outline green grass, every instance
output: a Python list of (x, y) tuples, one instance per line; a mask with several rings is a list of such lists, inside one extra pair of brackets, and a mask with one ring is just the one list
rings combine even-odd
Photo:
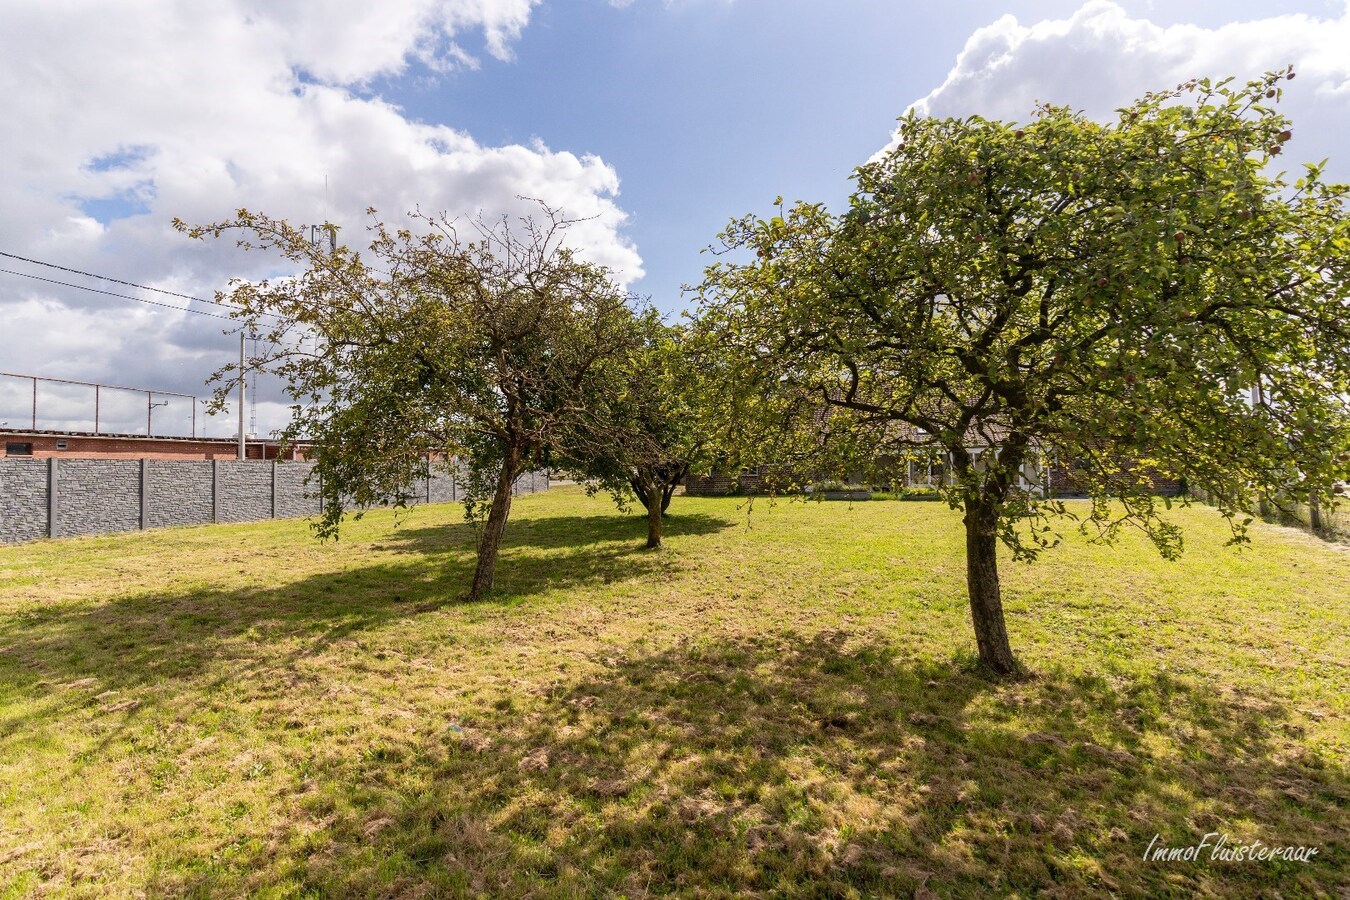
[[(0, 896), (645, 896), (1346, 896), (1350, 796), (1347, 685), (1350, 553), (1295, 531), (1257, 525), (1250, 550), (1226, 549), (1223, 523), (1207, 508), (1175, 512), (1189, 539), (1183, 560), (1167, 564), (1136, 534), (1107, 549), (1074, 537), (1032, 566), (1002, 564), (1011, 635), (1031, 678), (992, 683), (972, 666), (959, 517), (939, 503), (757, 504), (748, 517), (739, 500), (676, 498), (664, 551), (641, 551), (645, 521), (570, 489), (517, 500), (491, 600), (460, 603), (472, 564), (472, 537), (454, 505), (419, 509), (397, 529), (383, 512), (350, 527), (338, 544), (317, 544), (300, 521), (192, 528), (0, 548)], [(1188, 846), (1209, 832), (1321, 850), (1311, 863), (1145, 862), (1149, 840)]]

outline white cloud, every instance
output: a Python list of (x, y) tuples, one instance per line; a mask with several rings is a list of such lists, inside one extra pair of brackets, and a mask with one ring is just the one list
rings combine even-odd
[(499, 59), (510, 59), (510, 44), (524, 30), (536, 0), (412, 0), (373, 3), (368, 0), (327, 0), (321, 7), (299, 0), (240, 0), (239, 11), (264, 32), (291, 64), (306, 70), (319, 79), (347, 85), (401, 69), (410, 56), (438, 69), (463, 64), (476, 65), (478, 61), (455, 42), (455, 35), (472, 30), (481, 31), (489, 54)]
[[(736, 0), (662, 0), (662, 5), (666, 10), (699, 5), (709, 2), (716, 2), (726, 6), (732, 5)], [(617, 9), (626, 9), (634, 4), (636, 0), (609, 0), (609, 5)]]
[(973, 114), (1025, 122), (1037, 101), (1068, 105), (1098, 119), (1110, 117), (1113, 111), (1149, 91), (1165, 89), (1192, 77), (1236, 77), (1242, 81), (1293, 63), (1297, 78), (1287, 85), (1280, 109), (1294, 121), (1295, 140), (1288, 149), (1294, 159), (1332, 158), (1333, 173), (1350, 179), (1350, 161), (1343, 149), (1344, 134), (1350, 133), (1350, 7), (1337, 19), (1322, 19), (1305, 15), (1285, 15), (1209, 28), (1190, 25), (1160, 26), (1142, 18), (1131, 18), (1120, 6), (1107, 0), (1091, 0), (1068, 18), (1023, 25), (1007, 15), (973, 33), (942, 84), (912, 107), (921, 114), (963, 117)]
[[(231, 241), (197, 245), (170, 230), (171, 218), (210, 223), (243, 206), (301, 222), (332, 218), (356, 244), (369, 205), (394, 218), (415, 207), (464, 215), (527, 211), (517, 195), (534, 196), (587, 221), (571, 237), (593, 259), (617, 269), (629, 282), (641, 276), (641, 259), (621, 231), (626, 216), (617, 203), (618, 175), (600, 158), (550, 150), (545, 145), (489, 147), (450, 127), (411, 121), (397, 107), (361, 92), (376, 77), (399, 74), (414, 60), (441, 69), (480, 63), (466, 45), (481, 45), (493, 58), (507, 59), (537, 0), (331, 0), (323, 5), (265, 0), (169, 4), (148, 0), (92, 5), (71, 0), (0, 0), (0, 103), (7, 133), (0, 150), (0, 250), (206, 297), (233, 275), (265, 275), (269, 262), (235, 252)], [(219, 332), (227, 324), (0, 274), (1, 369), (201, 393), (203, 376), (230, 358), (232, 342)], [(0, 259), (0, 266), (69, 280), (88, 281)], [(136, 291), (100, 283), (121, 294)]]

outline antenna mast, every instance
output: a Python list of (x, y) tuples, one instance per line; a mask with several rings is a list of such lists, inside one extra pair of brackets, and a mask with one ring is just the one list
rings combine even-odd
[(329, 251), (336, 253), (336, 236), (337, 228), (328, 219), (329, 206), (328, 195), (328, 177), (325, 173), (324, 180), (324, 200), (321, 214), (324, 220), (324, 225), (311, 225), (311, 246), (316, 249), (322, 246), (324, 234), (326, 233)]

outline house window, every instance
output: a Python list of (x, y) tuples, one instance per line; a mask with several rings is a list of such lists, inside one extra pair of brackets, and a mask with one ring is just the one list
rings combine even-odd
[(55, 445), (57, 450), (64, 450), (68, 449), (68, 440), (57, 440)]
[(33, 456), (33, 446), (31, 442), (6, 442), (6, 456)]

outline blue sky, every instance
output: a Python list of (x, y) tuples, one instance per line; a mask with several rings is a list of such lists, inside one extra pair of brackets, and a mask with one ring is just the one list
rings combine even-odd
[[(509, 62), (489, 60), (479, 69), (432, 78), (423, 66), (371, 86), (419, 120), (453, 123), (487, 144), (527, 143), (537, 138), (552, 148), (597, 155), (616, 168), (622, 181), (620, 202), (631, 218), (627, 230), (641, 253), (647, 275), (633, 286), (665, 309), (679, 308), (680, 284), (697, 281), (707, 257), (697, 254), (732, 216), (765, 209), (777, 195), (839, 202), (847, 194), (849, 172), (884, 144), (895, 120), (906, 107), (939, 86), (972, 32), (1009, 12), (1024, 21), (1070, 16), (1082, 2), (920, 4), (874, 0), (699, 0), (672, 4), (640, 1), (621, 9), (602, 2), (547, 3), (536, 9)], [(1212, 27), (1268, 15), (1272, 4), (1252, 2), (1124, 3), (1121, 7), (1163, 26), (1181, 23)], [(1279, 3), (1279, 12), (1338, 13), (1340, 2)], [(1073, 103), (1068, 84), (1062, 100)]]
[[(238, 252), (227, 242), (192, 245), (168, 227), (171, 218), (217, 222), (242, 205), (302, 223), (331, 217), (356, 244), (367, 205), (393, 220), (415, 206), (459, 216), (519, 214), (529, 209), (516, 195), (539, 197), (587, 222), (573, 231), (573, 242), (667, 312), (682, 309), (680, 285), (698, 281), (707, 258), (699, 254), (731, 217), (767, 210), (776, 195), (838, 204), (847, 194), (849, 172), (886, 144), (897, 116), (914, 103), (927, 114), (1024, 118), (1037, 99), (1066, 103), (1100, 117), (1142, 93), (1200, 74), (1249, 76), (1293, 62), (1300, 72), (1283, 105), (1296, 124), (1290, 164), (1331, 156), (1331, 175), (1349, 181), (1350, 13), (1346, 0), (1269, 3), (1060, 0), (926, 4), (856, 0), (329, 0), (322, 6), (266, 0), (123, 0), (115, 5), (0, 0), (0, 108), (7, 124), (0, 149), (0, 251), (205, 298), (232, 278), (275, 275), (276, 261)], [(127, 300), (13, 275), (0, 275), (0, 370), (205, 394), (204, 379), (238, 351), (220, 320), (139, 302), (148, 299), (212, 308), (119, 285)], [(258, 418), (264, 432), (285, 422), (280, 385), (262, 382)], [(6, 258), (1, 268), (108, 289), (109, 284)], [(84, 401), (50, 402), (52, 425), (77, 427)], [(27, 402), (0, 378), (0, 422)]]

